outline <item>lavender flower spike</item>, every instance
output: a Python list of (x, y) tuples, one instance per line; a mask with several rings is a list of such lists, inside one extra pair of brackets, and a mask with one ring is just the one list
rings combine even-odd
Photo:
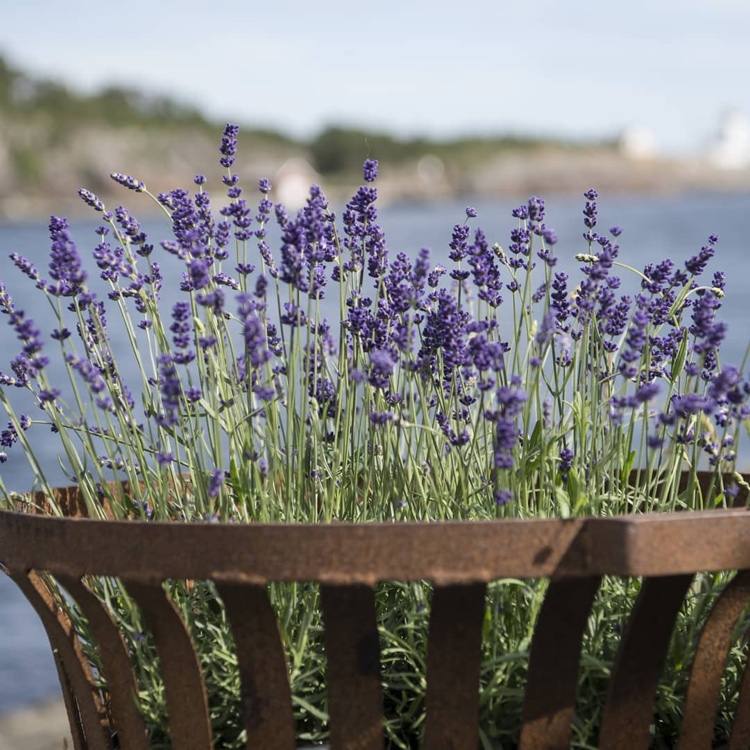
[(104, 212), (104, 204), (94, 193), (83, 187), (79, 189), (78, 193), (82, 200), (88, 205), (98, 212)]
[(118, 172), (113, 172), (109, 175), (115, 182), (128, 189), (138, 192), (142, 192), (145, 188), (145, 184), (140, 180), (134, 177)]
[(234, 124), (228, 123), (224, 130), (220, 147), (221, 156), (220, 163), (222, 167), (229, 168), (234, 164), (237, 147), (237, 139), (239, 132), (239, 126)]
[(377, 160), (371, 159), (367, 159), (363, 165), (363, 177), (366, 182), (374, 182), (377, 177), (379, 164)]

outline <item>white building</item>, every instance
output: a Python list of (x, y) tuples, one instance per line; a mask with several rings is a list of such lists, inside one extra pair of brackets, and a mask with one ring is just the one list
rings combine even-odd
[(721, 122), (718, 134), (709, 149), (709, 158), (713, 165), (722, 169), (739, 169), (750, 168), (750, 118), (738, 111), (731, 111), (726, 114)]
[(277, 172), (273, 181), (275, 194), (278, 200), (290, 210), (296, 210), (303, 206), (308, 198), (311, 185), (318, 183), (320, 178), (312, 166), (302, 158), (291, 158), (282, 165)]
[(621, 134), (618, 141), (618, 146), (621, 153), (628, 158), (638, 160), (647, 160), (654, 159), (658, 154), (658, 150), (656, 136), (650, 129), (639, 126), (629, 126)]

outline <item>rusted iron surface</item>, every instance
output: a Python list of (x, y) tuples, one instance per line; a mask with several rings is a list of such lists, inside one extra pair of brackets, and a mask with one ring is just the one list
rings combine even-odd
[(295, 732), (287, 665), (276, 619), (265, 586), (224, 583), (216, 587), (225, 606), (235, 644), (242, 692), (242, 708), (248, 748), (266, 748), (270, 750), (295, 750)]
[(653, 706), (658, 682), (667, 652), (676, 616), (692, 580), (692, 575), (645, 578), (622, 637), (604, 708), (598, 746), (604, 750), (634, 750), (649, 747), (649, 732), (653, 719)]
[(107, 685), (110, 712), (114, 730), (117, 734), (122, 746), (134, 750), (147, 750), (149, 746), (145, 725), (136, 705), (137, 691), (135, 678), (125, 644), (118, 628), (102, 602), (78, 579), (58, 576), (58, 580), (74, 600), (86, 619), (90, 630), (97, 647)]
[(173, 747), (182, 750), (212, 750), (212, 735), (208, 712), (206, 691), (197, 657), (188, 632), (176, 607), (160, 584), (151, 585), (126, 580), (128, 590), (141, 610), (147, 627), (153, 633), (165, 688), (169, 727)]
[(732, 726), (729, 743), (728, 750), (747, 750), (750, 746), (750, 663), (746, 663), (744, 672), (740, 688), (738, 701)]
[(443, 584), (492, 580), (503, 577), (567, 577), (601, 575), (648, 576), (750, 568), (750, 512), (744, 509), (590, 519), (383, 524), (271, 525), (152, 523), (53, 518), (6, 512), (0, 513), (0, 555), (20, 566), (80, 577), (85, 574), (123, 577), (148, 583), (167, 578), (208, 579), (255, 583), (312, 580), (334, 584), (355, 583), (371, 584), (383, 580), (413, 581), (427, 579)]
[(535, 628), (530, 652), (526, 691), (524, 700), (519, 750), (559, 750), (570, 746), (571, 724), (574, 715), (579, 663), (584, 629), (595, 597), (600, 585), (600, 577), (554, 580), (549, 585)]
[[(86, 585), (86, 576), (119, 576), (141, 610), (145, 627), (153, 633), (165, 685), (171, 743), (180, 750), (209, 750), (212, 740), (205, 686), (190, 634), (163, 584), (169, 580), (213, 580), (225, 607), (236, 646), (248, 749), (291, 750), (296, 743), (288, 672), (278, 624), (266, 588), (269, 582), (294, 581), (320, 583), (326, 656), (332, 750), (379, 750), (384, 746), (383, 706), (374, 587), (380, 581), (429, 581), (434, 585), (427, 650), (426, 717), (423, 746), (429, 750), (476, 750), (478, 743), (480, 653), (486, 584), (500, 578), (551, 578), (532, 641), (520, 736), (522, 750), (565, 748), (570, 743), (582, 639), (601, 576), (644, 576), (642, 588), (622, 637), (603, 712), (600, 747), (646, 749), (653, 716), (654, 697), (675, 618), (694, 574), (699, 571), (740, 571), (719, 598), (698, 641), (685, 708), (682, 748), (703, 747), (713, 728), (719, 684), (733, 626), (750, 594), (750, 512), (744, 509), (588, 519), (413, 524), (241, 525), (89, 521), (76, 490), (66, 490), (57, 498), (71, 518), (0, 512), (0, 559), (37, 610), (51, 639), (66, 696), (76, 750), (146, 750), (148, 738), (134, 702), (135, 682), (130, 658), (108, 610)], [(48, 588), (44, 574), (57, 577), (86, 617), (108, 690), (104, 696), (94, 687), (90, 668), (71, 623)], [(750, 741), (750, 668), (743, 679), (730, 747), (746, 747)]]
[(329, 718), (331, 730), (331, 750), (384, 750), (383, 725), (383, 703), (379, 663), (379, 639), (377, 630), (374, 591), (371, 587), (360, 585), (338, 586), (322, 585), (321, 599), (325, 630), (325, 642), (327, 670)]
[(695, 651), (684, 708), (684, 717), (679, 744), (679, 750), (699, 750), (711, 746), (724, 666), (732, 643), (732, 633), (750, 598), (750, 571), (741, 571), (725, 588), (715, 604), (703, 628)]
[(13, 573), (11, 577), (29, 601), (39, 617), (46, 632), (52, 649), (59, 661), (59, 672), (64, 694), (69, 691), (66, 701), (73, 740), (84, 750), (108, 750), (110, 743), (105, 712), (98, 692), (95, 687), (90, 668), (70, 620), (57, 604), (48, 587), (38, 574), (32, 571), (27, 573)]
[(427, 662), (426, 722), (424, 736), (424, 750), (454, 750), (477, 747), (479, 742), (478, 722), (479, 718), (479, 687), (481, 652), (481, 638), (486, 586), (480, 582), (472, 584), (437, 586), (433, 592), (430, 617)]

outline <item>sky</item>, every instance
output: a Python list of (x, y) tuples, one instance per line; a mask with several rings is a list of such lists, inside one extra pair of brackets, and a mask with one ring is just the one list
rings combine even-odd
[(715, 131), (721, 114), (733, 108), (750, 115), (749, 0), (530, 0), (526, 2), (495, 0), (370, 2), (258, 0), (133, 0), (95, 4), (81, 0), (0, 0), (0, 53), (25, 70), (58, 78), (86, 92), (113, 81), (167, 94), (198, 105), (214, 117), (279, 128), (295, 135), (307, 136), (329, 123), (340, 123), (386, 129), (401, 135), (420, 133), (438, 136), (516, 132), (583, 138), (611, 137), (631, 125), (652, 129), (660, 147), (671, 152), (699, 148)]

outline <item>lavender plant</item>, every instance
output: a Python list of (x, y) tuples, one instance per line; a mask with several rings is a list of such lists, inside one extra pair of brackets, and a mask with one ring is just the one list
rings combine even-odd
[[(261, 179), (255, 203), (234, 173), (238, 128), (228, 124), (219, 147), (225, 198), (216, 212), (201, 174), (193, 187), (155, 194), (139, 179), (115, 172), (111, 179), (160, 207), (172, 234), (156, 247), (126, 207), (110, 208), (86, 188), (79, 195), (101, 218), (92, 260), (108, 294), (97, 296), (65, 218), (50, 218), (51, 252), (46, 276), (17, 253), (10, 258), (51, 307), (57, 326), (44, 334), (0, 283), (0, 306), (21, 347), (0, 379), (0, 399), (9, 420), (0, 437), (3, 449), (21, 448), (52, 512), (58, 513), (44, 464), (34, 453), (28, 430), (50, 429), (59, 441), (61, 461), (71, 481), (79, 486), (90, 516), (148, 520), (271, 522), (388, 521), (594, 515), (730, 505), (743, 481), (735, 468), (740, 433), (750, 414), (750, 384), (739, 368), (719, 361), (726, 327), (717, 317), (724, 296), (725, 274), (703, 280), (718, 240), (714, 236), (681, 267), (668, 260), (637, 270), (620, 261), (620, 228), (599, 229), (596, 190), (585, 193), (579, 281), (557, 270), (556, 233), (546, 222), (544, 200), (533, 197), (512, 212), (516, 223), (507, 246), (489, 242), (472, 207), (454, 227), (449, 245), (450, 269), (432, 263), (427, 249), (414, 256), (389, 251), (377, 212), (377, 161), (364, 162), (364, 182), (337, 218), (320, 187), (312, 186), (305, 206), (293, 216), (271, 199), (271, 183)], [(518, 713), (529, 640), (544, 588), (541, 583), (499, 582), (490, 588), (483, 650), (482, 740), (486, 748), (509, 740)], [(409, 747), (421, 728), (428, 587), (390, 584), (379, 591), (389, 737), (394, 747)], [(272, 591), (287, 649), (300, 738), (316, 741), (326, 736), (323, 657), (314, 586), (275, 586)], [(183, 606), (206, 671), (218, 747), (241, 747), (236, 661), (221, 604), (210, 585), (173, 585), (173, 595)], [(602, 587), (585, 648), (577, 742), (592, 742), (610, 654), (607, 635), (627, 611), (638, 583), (611, 580)], [(164, 742), (165, 707), (151, 644), (126, 593), (113, 580), (96, 582), (127, 634), (137, 668), (142, 704), (157, 746)], [(666, 692), (659, 697), (659, 731), (669, 732), (678, 715), (672, 695), (681, 689), (679, 661), (720, 578), (704, 577), (678, 622)], [(139, 378), (129, 383), (113, 351), (112, 319), (119, 319)], [(158, 255), (173, 255), (183, 268), (180, 280), (163, 278)], [(164, 283), (179, 283), (183, 298), (166, 311), (159, 301)], [(635, 274), (641, 287), (634, 297), (621, 292), (621, 274)], [(68, 383), (54, 382), (49, 373), (51, 357), (63, 364)], [(30, 410), (14, 409), (11, 388), (26, 394)], [(0, 480), (3, 507), (16, 507), (18, 498)], [(698, 484), (697, 471), (705, 466), (713, 473), (709, 487)], [(130, 494), (116, 493), (110, 481), (129, 481)], [(273, 222), (281, 239), (274, 251), (268, 236)]]

